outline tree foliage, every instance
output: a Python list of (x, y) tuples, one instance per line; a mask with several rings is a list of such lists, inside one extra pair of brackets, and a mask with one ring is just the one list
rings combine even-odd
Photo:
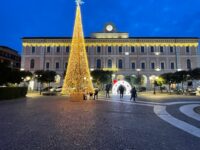
[(15, 83), (19, 84), (20, 82), (24, 81), (25, 78), (29, 76), (30, 78), (32, 77), (32, 73), (28, 71), (22, 71), (15, 69), (9, 67), (8, 64), (4, 63), (0, 63), (0, 85), (17, 84)]
[(110, 71), (96, 70), (95, 70), (91, 72), (91, 76), (93, 77), (93, 81), (96, 83), (98, 84), (96, 85), (107, 84), (112, 82), (112, 73), (114, 72)]
[(46, 83), (55, 82), (55, 80), (56, 72), (54, 71), (50, 71), (46, 70), (48, 71), (40, 70), (36, 70), (38, 71), (34, 71), (36, 72), (34, 73), (36, 78), (37, 78), (38, 81), (42, 83)]

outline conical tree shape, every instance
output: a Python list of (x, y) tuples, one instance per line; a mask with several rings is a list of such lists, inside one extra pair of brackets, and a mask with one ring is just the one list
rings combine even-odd
[(69, 59), (66, 76), (65, 77), (62, 90), (62, 94), (72, 95), (77, 93), (80, 94), (86, 92), (91, 92), (93, 93), (94, 91), (89, 68), (87, 55), (85, 45), (84, 35), (83, 33), (82, 22), (80, 6), (78, 3), (76, 10), (76, 15), (74, 29)]

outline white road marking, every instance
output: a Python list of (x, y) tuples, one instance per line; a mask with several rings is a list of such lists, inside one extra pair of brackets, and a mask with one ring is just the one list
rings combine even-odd
[(168, 102), (164, 104), (168, 105), (172, 105), (183, 104), (200, 104), (200, 101), (184, 101), (186, 102), (183, 101), (181, 102)]
[(157, 116), (163, 120), (176, 127), (182, 130), (199, 138), (200, 138), (200, 129), (185, 122), (177, 119), (169, 114), (166, 110), (166, 106), (160, 106), (156, 105), (155, 107), (154, 105), (154, 111)]
[(187, 116), (199, 121), (200, 121), (200, 114), (199, 114), (195, 112), (194, 113), (194, 108), (200, 106), (199, 104), (193, 104), (189, 105), (185, 105), (179, 108), (181, 112)]

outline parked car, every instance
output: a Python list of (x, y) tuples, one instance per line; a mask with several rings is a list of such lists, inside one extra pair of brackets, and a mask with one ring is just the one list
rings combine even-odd
[(51, 85), (50, 87), (46, 87), (41, 90), (43, 92), (50, 91), (52, 89)]
[(54, 90), (57, 92), (61, 92), (62, 90), (62, 86), (58, 87)]

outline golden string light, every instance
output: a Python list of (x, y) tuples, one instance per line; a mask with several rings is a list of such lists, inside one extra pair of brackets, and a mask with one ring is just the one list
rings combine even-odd
[(72, 40), (70, 53), (69, 57), (69, 61), (67, 69), (67, 72), (64, 81), (62, 90), (62, 94), (73, 95), (80, 95), (85, 92), (89, 93), (93, 93), (94, 91), (92, 83), (92, 79), (90, 74), (88, 60), (85, 45), (84, 35), (83, 32), (81, 14), (80, 5), (77, 5), (75, 22), (73, 36)]

